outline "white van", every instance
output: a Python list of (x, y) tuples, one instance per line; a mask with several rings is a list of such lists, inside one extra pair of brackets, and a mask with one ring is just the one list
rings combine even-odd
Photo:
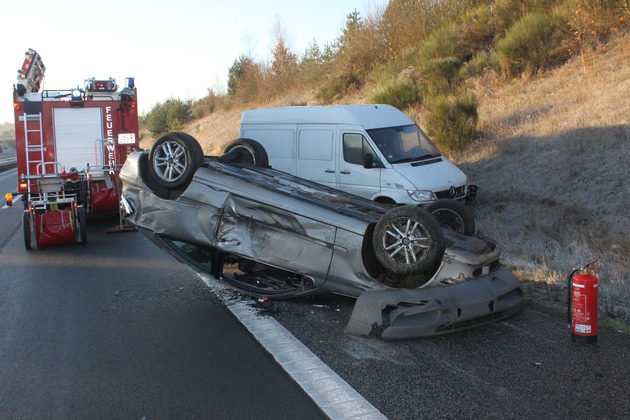
[(267, 152), (270, 165), (275, 169), (282, 171), (380, 202), (403, 204), (422, 204), (441, 198), (449, 198), (468, 201), (473, 199), (476, 187), (467, 185), (467, 178), (465, 174), (445, 158), (420, 128), (404, 113), (389, 105), (348, 105), (344, 106), (304, 106), (250, 110), (243, 113), (240, 128), (240, 137), (256, 140), (263, 145)]

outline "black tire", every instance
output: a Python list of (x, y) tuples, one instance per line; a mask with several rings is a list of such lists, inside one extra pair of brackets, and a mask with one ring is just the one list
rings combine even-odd
[(474, 235), (476, 227), (474, 217), (471, 210), (462, 203), (453, 199), (439, 199), (428, 204), (424, 208), (434, 216), (442, 227), (450, 229), (458, 233), (470, 236)]
[(84, 179), (80, 181), (80, 196), (78, 199), (78, 204), (83, 205), (85, 209), (86, 208), (88, 207), (89, 199), (88, 194), (89, 188), (88, 179)]
[(22, 220), (25, 248), (28, 251), (33, 249), (32, 241), (32, 232), (31, 225), (32, 227), (30, 213), (24, 211)]
[(396, 275), (415, 276), (433, 268), (438, 259), (442, 257), (444, 249), (442, 229), (436, 219), (425, 210), (416, 206), (406, 205), (391, 209), (384, 214), (376, 224), (372, 240), (375, 254), (378, 260), (388, 272)]
[(83, 245), (87, 245), (87, 234), (86, 217), (85, 208), (79, 207), (77, 210), (78, 222), (79, 238), (79, 242)]
[(152, 182), (163, 188), (170, 190), (183, 190), (189, 185), (196, 171), (203, 163), (203, 152), (201, 147), (195, 138), (185, 133), (173, 132), (163, 136), (154, 143), (149, 154), (149, 163), (148, 172)]
[(223, 157), (227, 158), (229, 161), (248, 164), (255, 166), (264, 167), (269, 167), (269, 160), (268, 155), (264, 147), (258, 141), (244, 138), (239, 138), (229, 143), (223, 150)]

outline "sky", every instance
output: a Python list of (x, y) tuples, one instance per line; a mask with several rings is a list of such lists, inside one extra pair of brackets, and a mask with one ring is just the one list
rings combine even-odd
[(135, 77), (140, 113), (148, 113), (155, 104), (171, 98), (198, 99), (208, 95), (208, 88), (221, 93), (226, 93), (228, 69), (241, 54), (251, 55), (256, 62), (269, 62), (274, 44), (273, 29), (278, 21), (291, 51), (299, 56), (315, 41), (320, 48), (340, 37), (348, 14), (356, 9), (364, 18), (370, 13), (370, 4), (386, 4), (386, 0), (374, 3), (366, 0), (111, 0), (104, 2), (86, 0), (31, 0), (26, 2), (3, 1), (0, 6), (0, 123), (13, 122), (12, 90), (27, 49), (32, 48), (40, 54), (46, 67), (43, 89), (61, 90), (84, 86), (84, 80), (91, 77), (101, 79), (116, 78), (120, 87), (127, 77)]

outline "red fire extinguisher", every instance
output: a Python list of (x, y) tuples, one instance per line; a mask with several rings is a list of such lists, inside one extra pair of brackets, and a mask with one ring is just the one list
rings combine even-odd
[(594, 272), (600, 268), (591, 263), (583, 267), (575, 270), (570, 275), (568, 281), (568, 321), (572, 336), (572, 341), (583, 343), (596, 343), (598, 332), (598, 278)]

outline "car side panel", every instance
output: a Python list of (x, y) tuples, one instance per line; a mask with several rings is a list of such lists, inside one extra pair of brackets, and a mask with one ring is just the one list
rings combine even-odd
[[(213, 246), (216, 229), (219, 219), (220, 208), (218, 209), (197, 201), (192, 201), (181, 196), (175, 200), (168, 200), (160, 198), (149, 191), (128, 186), (123, 195), (136, 211), (131, 215), (126, 216), (125, 219), (132, 224), (152, 231), (159, 235), (166, 235), (170, 237), (200, 244)], [(229, 194), (223, 192), (214, 192), (218, 202), (224, 202)]]
[(356, 297), (367, 290), (384, 290), (388, 288), (370, 275), (364, 262), (364, 258), (371, 258), (371, 256), (367, 256), (362, 255), (362, 248), (355, 246), (364, 240), (364, 237), (348, 230), (338, 229), (336, 237), (336, 246), (328, 277), (327, 288), (335, 293), (348, 296)]
[(336, 227), (327, 224), (243, 197), (231, 195), (226, 201), (216, 235), (216, 245), (218, 249), (263, 263), (297, 273), (313, 277), (317, 286), (321, 286), (326, 279), (334, 249)]

